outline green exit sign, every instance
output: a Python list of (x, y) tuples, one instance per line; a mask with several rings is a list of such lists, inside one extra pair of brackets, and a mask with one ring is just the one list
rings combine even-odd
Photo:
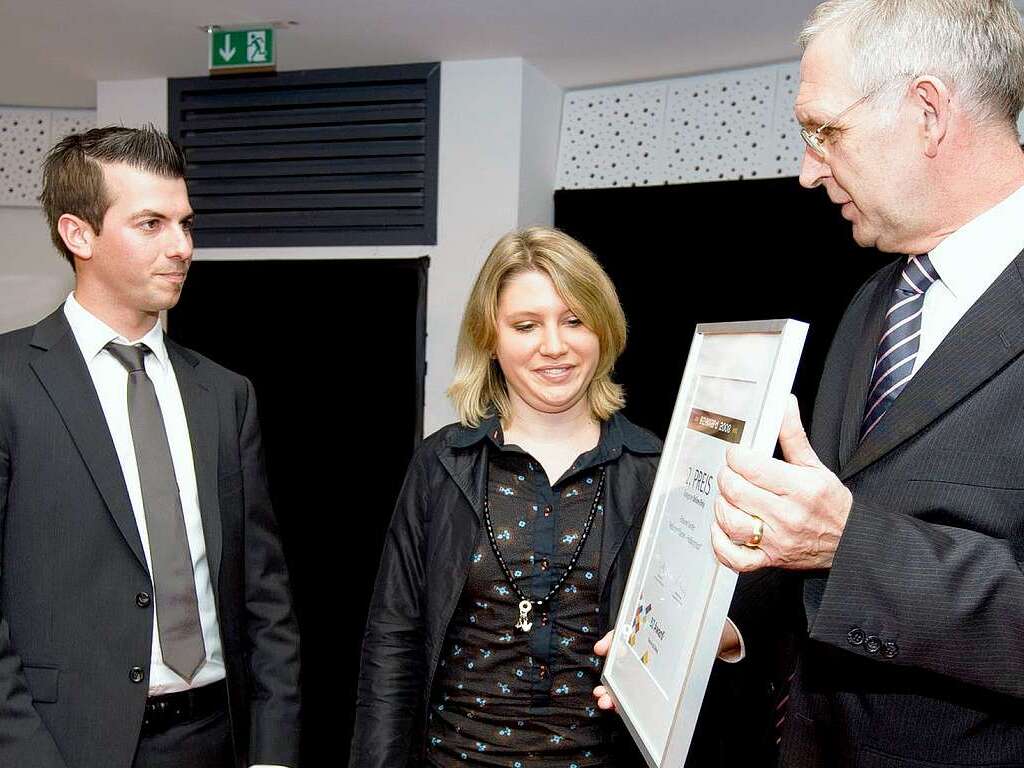
[(210, 32), (209, 73), (273, 71), (276, 67), (273, 28), (265, 27), (246, 29), (215, 29)]

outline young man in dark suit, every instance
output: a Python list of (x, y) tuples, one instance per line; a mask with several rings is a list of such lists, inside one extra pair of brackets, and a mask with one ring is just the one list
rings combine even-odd
[(177, 303), (192, 259), (192, 214), (184, 179), (185, 159), (176, 144), (156, 130), (109, 127), (67, 137), (52, 149), (45, 163), (42, 199), (54, 243), (75, 270), (75, 289), (62, 306), (36, 325), (0, 337), (0, 765), (22, 768), (219, 768), (257, 764), (297, 767), (299, 730), (298, 635), (277, 526), (267, 492), (255, 398), (250, 382), (164, 337), (158, 314)]
[[(771, 565), (802, 573), (809, 635), (802, 650), (786, 718), (781, 760), (784, 766), (939, 766), (1024, 765), (1024, 347), (1024, 162), (1016, 126), (1024, 98), (1024, 33), (1018, 11), (1009, 0), (831, 0), (815, 9), (800, 38), (805, 47), (796, 110), (807, 146), (800, 181), (806, 187), (822, 186), (852, 226), (857, 243), (902, 255), (870, 279), (852, 301), (835, 337), (818, 393), (809, 443), (794, 404), (779, 436), (786, 461), (764, 460), (738, 448), (730, 450), (727, 469), (720, 474), (714, 540), (721, 561), (743, 572)], [(823, 252), (821, 272), (807, 277), (807, 290), (829, 291), (829, 271), (843, 267)]]

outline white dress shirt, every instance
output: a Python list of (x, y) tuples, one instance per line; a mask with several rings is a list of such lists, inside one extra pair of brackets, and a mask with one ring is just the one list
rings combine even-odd
[(940, 279), (926, 291), (922, 309), (920, 345), (914, 366), (915, 374), (965, 313), (1024, 248), (1024, 186), (1005, 199), (966, 224), (945, 239), (928, 255)]
[(65, 302), (64, 311), (92, 378), (117, 454), (138, 528), (148, 567), (152, 573), (149, 539), (136, 458), (129, 420), (127, 401), (128, 371), (104, 348), (111, 340), (123, 344), (144, 343), (153, 353), (145, 356), (146, 373), (152, 381), (163, 417), (178, 486), (195, 578), (199, 613), (207, 657), (190, 684), (164, 664), (159, 645), (158, 620), (154, 612), (149, 695), (159, 695), (207, 685), (226, 678), (214, 598), (205, 546), (193, 457), (187, 422), (178, 384), (168, 357), (162, 328), (158, 322), (142, 339), (127, 340), (81, 306), (71, 293)]
[[(144, 343), (153, 353), (144, 357), (146, 372), (153, 384), (163, 417), (179, 492), (193, 567), (200, 618), (207, 657), (190, 684), (163, 663), (159, 642), (158, 621), (154, 611), (149, 696), (160, 695), (204, 686), (225, 679), (225, 668), (199, 505), (197, 484), (188, 426), (177, 380), (167, 353), (162, 326), (158, 323), (140, 339), (127, 340), (82, 307), (71, 293), (65, 302), (64, 311), (86, 363), (98, 395), (120, 464), (138, 528), (148, 568), (152, 574), (152, 564), (136, 456), (130, 428), (127, 401), (128, 372), (104, 347), (111, 341), (123, 344)], [(285, 766), (253, 765), (250, 768), (286, 768)]]

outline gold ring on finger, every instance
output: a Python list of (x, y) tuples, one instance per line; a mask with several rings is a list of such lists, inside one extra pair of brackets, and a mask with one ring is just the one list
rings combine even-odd
[(744, 545), (751, 548), (758, 548), (762, 542), (764, 531), (764, 524), (762, 519), (755, 515), (750, 515), (753, 521), (753, 531), (750, 539)]

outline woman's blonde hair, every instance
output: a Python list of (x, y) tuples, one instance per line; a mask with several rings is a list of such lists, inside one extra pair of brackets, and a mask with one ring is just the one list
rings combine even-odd
[(626, 343), (626, 322), (614, 285), (588, 249), (573, 238), (553, 228), (534, 227), (506, 234), (495, 244), (476, 279), (464, 312), (457, 347), (454, 379), (448, 391), (463, 424), (473, 427), (496, 412), (506, 427), (511, 419), (511, 405), (505, 379), (498, 362), (493, 357), (496, 348), (498, 303), (502, 289), (513, 277), (528, 271), (541, 271), (551, 280), (557, 293), (579, 320), (598, 337), (600, 353), (597, 365), (586, 394), (592, 415), (603, 422), (623, 406), (625, 401), (622, 387), (611, 380), (611, 372)]

